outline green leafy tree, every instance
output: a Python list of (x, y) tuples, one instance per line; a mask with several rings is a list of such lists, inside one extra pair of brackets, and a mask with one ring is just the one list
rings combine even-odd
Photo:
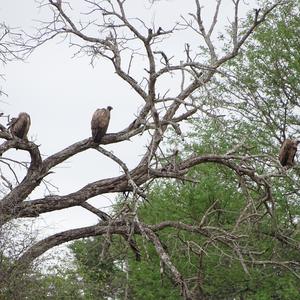
[(299, 1), (294, 1), (280, 10), (274, 11), (268, 20), (254, 33), (253, 38), (235, 60), (230, 61), (226, 66), (224, 75), (221, 80), (216, 82), (214, 98), (216, 102), (212, 101), (216, 107), (222, 106), (226, 110), (233, 112), (236, 119), (243, 119), (256, 128), (255, 134), (260, 133), (258, 136), (266, 147), (271, 148), (267, 142), (271, 140), (276, 145), (287, 137), (298, 135), (299, 120), (299, 100), (300, 90), (299, 81), (300, 65), (299, 30), (300, 26), (299, 9)]
[[(277, 203), (276, 216), (266, 216), (265, 203), (256, 203), (255, 198), (260, 199), (260, 191), (248, 191), (251, 195), (251, 199), (246, 196), (237, 177), (225, 168), (207, 164), (193, 169), (189, 174), (189, 178), (197, 178), (199, 182), (162, 181), (152, 187), (147, 203), (139, 206), (139, 217), (147, 224), (162, 223), (166, 220), (173, 222), (178, 221), (199, 228), (199, 232), (189, 233), (180, 229), (165, 229), (159, 233), (159, 237), (163, 242), (163, 246), (189, 284), (195, 299), (233, 299), (239, 297), (243, 299), (294, 299), (299, 294), (298, 279), (293, 273), (297, 268), (279, 263), (283, 261), (299, 261), (299, 253), (296, 235), (285, 241), (288, 230), (296, 234), (292, 225), (286, 218), (288, 211), (296, 215), (299, 211), (299, 206), (290, 204), (288, 210), (283, 193), (276, 194)], [(119, 287), (128, 294), (128, 299), (181, 299), (180, 295), (171, 276), (155, 253), (154, 247), (143, 238), (139, 238), (138, 243), (142, 253), (142, 262), (135, 261), (134, 255), (118, 256), (113, 264), (120, 265), (119, 259), (123, 258), (127, 268), (123, 268), (117, 273), (109, 271), (109, 273), (119, 277)], [(71, 247), (75, 253), (76, 261), (80, 263), (81, 276), (89, 278), (89, 282), (100, 290), (112, 281), (103, 277), (112, 260), (99, 260), (103, 239), (76, 242), (77, 247)], [(208, 119), (203, 121), (208, 132), (199, 130), (202, 126), (198, 125), (198, 131), (192, 134), (194, 140), (197, 135), (203, 143), (186, 145), (183, 152), (210, 153), (211, 140), (218, 141), (213, 145), (220, 153), (229, 150), (224, 137), (216, 138), (220, 133), (215, 124), (210, 124)], [(238, 131), (244, 132), (244, 128), (232, 128), (229, 121), (226, 127), (221, 127), (227, 132), (238, 135)], [(253, 152), (258, 151), (261, 147), (252, 140)], [(249, 206), (255, 206), (255, 214)], [(271, 263), (278, 260), (278, 264)]]
[(82, 283), (82, 291), (85, 299), (107, 299), (111, 298), (116, 299), (123, 299), (124, 297), (126, 280), (126, 274), (124, 271), (124, 252), (122, 248), (110, 251), (114, 244), (123, 243), (116, 237), (111, 240), (107, 237), (101, 237), (96, 239), (89, 239), (74, 242), (70, 247), (75, 256), (75, 265), (78, 276), (80, 276)]

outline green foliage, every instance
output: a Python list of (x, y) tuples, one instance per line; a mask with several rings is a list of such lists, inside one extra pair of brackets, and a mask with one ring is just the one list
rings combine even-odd
[(124, 286), (125, 278), (123, 254), (123, 249), (114, 249), (114, 245), (119, 243), (119, 246), (123, 244), (119, 237), (114, 237), (111, 239), (103, 237), (95, 239), (89, 239), (74, 242), (70, 247), (75, 255), (75, 260), (78, 274), (82, 280), (84, 299), (106, 299), (113, 297), (116, 299), (123, 298), (125, 288)]
[(57, 273), (44, 275), (41, 277), (35, 290), (37, 294), (33, 294), (32, 298), (26, 298), (29, 299), (51, 299), (55, 300), (71, 299), (83, 299), (82, 291), (83, 289), (80, 278), (79, 279), (78, 274), (66, 268), (66, 271), (58, 271)]
[(9, 269), (7, 268), (12, 266), (12, 262), (7, 261), (6, 267), (1, 263), (1, 278), (3, 278), (0, 284), (0, 299), (26, 299), (30, 300), (43, 299), (81, 299), (81, 293), (77, 278), (77, 274), (69, 272), (70, 271), (59, 274), (44, 274), (37, 270), (33, 269), (21, 270), (17, 268)]
[[(290, 273), (270, 265), (254, 265), (246, 272), (232, 249), (226, 245), (215, 241), (217, 245), (207, 245), (210, 241), (205, 237), (180, 231), (167, 229), (159, 233), (160, 239), (164, 241), (164, 245), (179, 270), (190, 284), (196, 295), (210, 299), (232, 299), (239, 295), (247, 296), (247, 299), (274, 299), (282, 299), (277, 295), (296, 295), (299, 291), (295, 277)], [(231, 231), (235, 225), (236, 219), (240, 213), (245, 201), (243, 194), (236, 191), (236, 186), (232, 183), (231, 176), (221, 169), (214, 166), (207, 165), (196, 168), (193, 172), (198, 174), (201, 182), (197, 185), (191, 184), (159, 184), (153, 188), (150, 198), (151, 207), (145, 206), (140, 211), (142, 219), (147, 223), (155, 223), (165, 220), (177, 220), (189, 224), (199, 224), (208, 208), (215, 203), (214, 208), (206, 221), (205, 225)], [(260, 259), (268, 261), (272, 258), (284, 259), (299, 259), (298, 251), (288, 248), (266, 234), (274, 227), (270, 219), (266, 219), (258, 225), (254, 224), (244, 224), (236, 230), (246, 236), (238, 242), (246, 247), (261, 252)], [(146, 292), (143, 287), (151, 287), (150, 291), (162, 290), (158, 283), (152, 280), (154, 272), (158, 277), (159, 271), (159, 262), (153, 259), (153, 249), (147, 247), (149, 259), (145, 261), (142, 267), (132, 260), (129, 265), (132, 272), (131, 277), (133, 293), (138, 296), (134, 299), (140, 299)], [(180, 299), (179, 293), (175, 295), (163, 291), (168, 297), (160, 299)], [(278, 222), (284, 221), (284, 216), (278, 217)], [(156, 300), (163, 296), (156, 292)], [(150, 294), (143, 299), (152, 299)], [(263, 229), (267, 230), (265, 235), (261, 233)], [(282, 280), (278, 281), (278, 276), (282, 276)], [(168, 275), (163, 275), (168, 281)], [(290, 284), (284, 285), (285, 280)], [(170, 287), (170, 292), (175, 289)]]
[[(224, 76), (220, 76), (213, 85), (213, 90), (214, 106), (221, 107), (231, 113), (231, 118), (237, 121), (243, 120), (254, 128), (251, 135), (263, 136), (274, 143), (281, 141), (286, 136), (294, 136), (297, 132), (297, 127), (300, 123), (298, 114), (300, 90), (299, 82), (300, 66), (299, 30), (300, 26), (299, 9), (299, 1), (291, 1), (288, 5), (282, 6), (273, 12), (266, 21), (254, 32), (253, 37), (236, 59), (228, 62), (224, 71)], [(262, 142), (267, 140), (262, 138)]]

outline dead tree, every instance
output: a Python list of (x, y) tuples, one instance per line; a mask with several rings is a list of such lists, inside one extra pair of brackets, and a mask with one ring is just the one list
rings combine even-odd
[[(238, 14), (241, 1), (231, 1), (234, 14), (231, 24), (231, 45), (226, 47), (227, 50), (221, 51), (222, 45), (216, 46), (214, 35), (221, 10), (221, 0), (216, 1), (214, 16), (209, 26), (205, 29), (201, 0), (195, 0), (195, 10), (181, 19), (178, 23), (167, 28), (156, 28), (139, 19), (134, 20), (127, 15), (126, 6), (129, 1), (114, 0), (97, 2), (88, 0), (83, 1), (91, 7), (88, 15), (97, 14), (97, 21), (84, 23), (77, 20), (74, 10), (69, 16), (69, 6), (59, 0), (49, 0), (44, 3), (43, 7), (53, 14), (53, 20), (48, 23), (44, 21), (35, 38), (36, 45), (44, 45), (48, 40), (59, 36), (70, 37), (71, 44), (79, 48), (79, 52), (88, 54), (93, 61), (100, 58), (110, 61), (116, 74), (133, 89), (143, 102), (143, 106), (138, 112), (136, 118), (121, 131), (104, 135), (100, 141), (100, 145), (96, 145), (90, 137), (68, 146), (64, 149), (45, 158), (41, 156), (38, 145), (30, 141), (15, 139), (5, 130), (0, 132), (1, 139), (5, 140), (0, 146), (0, 154), (4, 155), (10, 148), (20, 149), (29, 153), (30, 159), (24, 178), (15, 185), (11, 184), (0, 202), (0, 225), (19, 218), (35, 218), (47, 212), (81, 206), (103, 217), (106, 213), (85, 205), (90, 198), (108, 193), (130, 193), (134, 202), (131, 213), (132, 217), (130, 222), (119, 216), (114, 217), (110, 216), (101, 218), (99, 224), (58, 233), (50, 236), (36, 243), (19, 258), (19, 265), (24, 267), (48, 250), (63, 243), (85, 237), (101, 235), (108, 233), (128, 236), (128, 232), (143, 236), (153, 244), (159, 257), (172, 275), (185, 299), (193, 299), (185, 278), (179, 272), (162, 245), (157, 232), (167, 227), (175, 228), (208, 236), (214, 234), (211, 228), (200, 227), (205, 223), (205, 215), (202, 224), (198, 226), (168, 221), (154, 225), (149, 225), (140, 221), (136, 212), (139, 198), (147, 197), (142, 187), (147, 183), (158, 178), (177, 178), (184, 181), (186, 173), (194, 166), (205, 163), (220, 164), (230, 169), (240, 178), (246, 177), (261, 188), (265, 193), (262, 201), (273, 200), (268, 181), (253, 170), (240, 163), (241, 157), (231, 153), (223, 155), (192, 155), (178, 162), (173, 160), (163, 166), (157, 160), (158, 151), (168, 129), (173, 128), (180, 135), (180, 125), (203, 109), (200, 103), (195, 104), (193, 95), (198, 89), (206, 86), (217, 73), (221, 71), (222, 65), (234, 58), (255, 29), (263, 22), (274, 9), (283, 4), (283, 1), (275, 1), (272, 5), (253, 11), (252, 19), (247, 28), (242, 28)], [(36, 187), (51, 173), (53, 169), (68, 159), (89, 149), (95, 149), (119, 165), (124, 173), (116, 177), (89, 182), (83, 187), (67, 195), (49, 195), (37, 199), (27, 200)], [(121, 142), (148, 133), (151, 139), (143, 156), (135, 167), (131, 169), (119, 158), (101, 146)], [(182, 33), (182, 29), (193, 32), (196, 36), (195, 45), (189, 45), (183, 39), (183, 44), (179, 45), (185, 54), (185, 58), (177, 60), (159, 44), (171, 37)], [(168, 74), (181, 79), (180, 90), (170, 95), (165, 91), (159, 90), (159, 84)], [(145, 65), (137, 63), (139, 71), (135, 76), (132, 71), (132, 65), (141, 55), (147, 59)], [(224, 242), (234, 243), (234, 236), (225, 234), (222, 238)], [(89, 28), (97, 30), (97, 34), (91, 36), (88, 32), (95, 32)], [(124, 61), (130, 62), (126, 67)]]

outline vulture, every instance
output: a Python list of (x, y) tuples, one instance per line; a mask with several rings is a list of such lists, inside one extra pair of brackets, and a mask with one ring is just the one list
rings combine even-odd
[(12, 135), (24, 140), (27, 140), (27, 133), (28, 133), (31, 122), (30, 115), (24, 112), (21, 112), (18, 116), (17, 118), (12, 118), (8, 124), (7, 124), (10, 131)]
[(113, 108), (110, 106), (106, 107), (108, 108), (97, 109), (94, 113), (91, 122), (92, 137), (94, 142), (96, 143), (100, 143), (101, 139), (105, 134), (107, 130), (109, 124), (110, 118), (110, 112)]
[(283, 143), (280, 149), (279, 158), (279, 160), (282, 166), (289, 168), (293, 166), (294, 164), (294, 158), (297, 151), (297, 147), (300, 142), (299, 140), (286, 139)]

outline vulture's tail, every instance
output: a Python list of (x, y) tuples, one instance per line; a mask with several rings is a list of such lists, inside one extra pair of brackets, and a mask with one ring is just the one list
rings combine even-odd
[(98, 131), (94, 132), (92, 132), (92, 137), (94, 142), (96, 143), (100, 143), (101, 139), (103, 136), (102, 132)]

